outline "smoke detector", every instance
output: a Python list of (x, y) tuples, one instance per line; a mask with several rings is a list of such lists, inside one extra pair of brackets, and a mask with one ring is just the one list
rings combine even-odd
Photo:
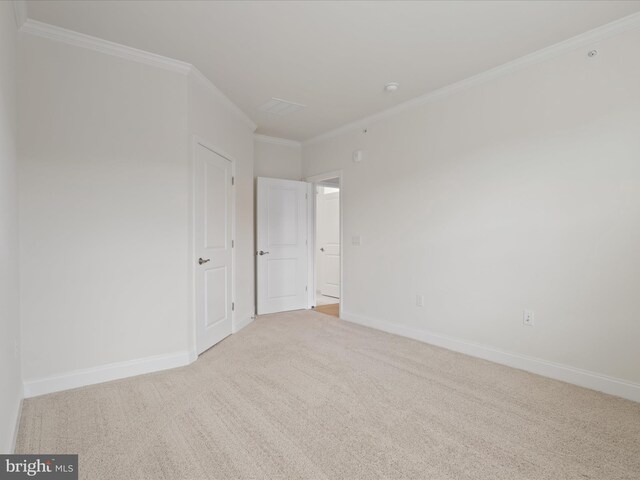
[(288, 101), (274, 97), (259, 107), (258, 106), (258, 110), (273, 115), (282, 116), (290, 114), (300, 110), (306, 108), (306, 105)]
[(392, 93), (396, 92), (399, 88), (399, 83), (395, 82), (389, 82), (391, 83), (387, 83), (384, 88), (384, 91), (388, 93)]

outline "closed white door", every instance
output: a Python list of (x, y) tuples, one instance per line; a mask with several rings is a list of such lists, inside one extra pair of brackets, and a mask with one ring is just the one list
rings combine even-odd
[(317, 234), (319, 253), (319, 287), (322, 295), (339, 298), (340, 294), (340, 223), (339, 190), (331, 187), (319, 187), (317, 199)]
[(267, 178), (257, 178), (257, 314), (263, 314), (307, 308), (307, 278), (308, 260), (307, 237), (307, 205), (309, 184), (297, 181)]
[(198, 142), (195, 147), (194, 212), (195, 272), (195, 296), (196, 340), (198, 353), (203, 352), (232, 333), (232, 230), (233, 196), (232, 162)]

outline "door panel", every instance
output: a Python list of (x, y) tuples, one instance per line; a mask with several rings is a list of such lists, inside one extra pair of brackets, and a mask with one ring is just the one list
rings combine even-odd
[(274, 299), (288, 297), (295, 297), (297, 290), (297, 286), (298, 280), (296, 276), (298, 268), (298, 260), (294, 258), (284, 258), (280, 259), (267, 259), (268, 285), (268, 298)]
[(206, 302), (205, 322), (207, 327), (211, 327), (228, 318), (226, 297), (227, 298), (227, 267), (218, 267), (205, 270), (205, 280)]
[[(195, 145), (194, 166), (194, 225), (195, 277), (195, 298), (196, 336), (197, 352), (201, 353), (231, 334), (232, 330), (232, 213), (233, 192), (232, 179), (232, 162), (199, 143)], [(199, 258), (204, 262), (198, 263)]]
[(307, 308), (307, 265), (308, 261), (307, 240), (307, 200), (308, 184), (304, 182), (266, 178), (257, 178), (257, 268), (258, 314), (263, 314)]
[(323, 295), (339, 298), (340, 268), (340, 262), (339, 249), (335, 254), (329, 251), (325, 251), (324, 260), (324, 267), (323, 271), (324, 275), (322, 290)]
[(319, 269), (320, 277), (320, 290), (323, 295), (339, 298), (340, 294), (340, 223), (339, 192), (325, 193), (324, 187), (321, 189), (318, 195), (318, 207), (317, 211), (318, 219), (318, 236), (320, 249), (320, 260), (321, 264)]
[(269, 207), (267, 212), (268, 218), (268, 246), (296, 246), (298, 242), (298, 214), (297, 189), (293, 188), (269, 187), (267, 200)]
[(204, 166), (205, 170), (205, 179), (206, 183), (205, 187), (206, 205), (205, 217), (206, 229), (206, 237), (205, 246), (208, 248), (226, 248), (227, 234), (227, 223), (226, 218), (228, 205), (227, 202), (228, 186), (226, 185), (227, 177), (225, 169), (218, 165), (205, 162)]

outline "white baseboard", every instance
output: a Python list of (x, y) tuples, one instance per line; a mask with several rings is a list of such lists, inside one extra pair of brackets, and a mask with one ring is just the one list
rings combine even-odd
[(620, 379), (537, 358), (504, 351), (493, 347), (472, 342), (462, 339), (394, 324), (381, 320), (342, 311), (341, 318), (350, 322), (406, 337), (476, 357), (580, 386), (635, 401), (640, 403), (640, 385)]
[(78, 370), (62, 374), (39, 379), (29, 380), (24, 381), (24, 397), (28, 398), (36, 396), (124, 378), (184, 366), (193, 362), (198, 356), (193, 352), (185, 351), (171, 354), (154, 356), (109, 364), (91, 368)]
[[(185, 352), (179, 352), (172, 354), (155, 356), (104, 365), (87, 369), (83, 369), (44, 378), (24, 381), (24, 397), (28, 398), (55, 392), (96, 384), (134, 376), (188, 365), (197, 360), (198, 356), (195, 350)], [(248, 325), (255, 319), (251, 315), (242, 319), (234, 321), (232, 327), (232, 332), (237, 333)]]
[(233, 322), (232, 329), (232, 333), (237, 333), (241, 330), (247, 326), (252, 322), (253, 322), (254, 318), (253, 316), (249, 316), (243, 318), (239, 320), (234, 320)]
[(194, 362), (198, 359), (198, 354), (196, 349), (195, 348), (189, 351), (189, 359), (188, 364), (190, 364)]

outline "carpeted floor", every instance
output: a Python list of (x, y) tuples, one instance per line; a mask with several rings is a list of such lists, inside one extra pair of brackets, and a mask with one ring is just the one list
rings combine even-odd
[(17, 448), (20, 453), (80, 453), (80, 477), (86, 479), (419, 479), (563, 480), (567, 479), (634, 480), (640, 479), (640, 404), (635, 403), (341, 321), (316, 312), (293, 312), (262, 317), (204, 354), (192, 366), (25, 400)]

